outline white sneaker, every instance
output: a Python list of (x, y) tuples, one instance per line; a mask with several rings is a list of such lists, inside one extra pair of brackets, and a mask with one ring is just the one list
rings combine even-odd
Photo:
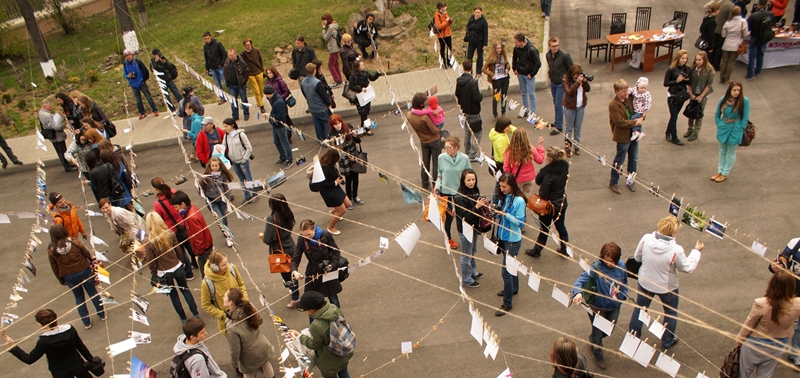
[(633, 132), (631, 137), (630, 140), (631, 141), (636, 141), (638, 138), (640, 133), (638, 132)]
[(637, 137), (637, 141), (639, 141), (646, 135), (642, 132), (639, 132)]

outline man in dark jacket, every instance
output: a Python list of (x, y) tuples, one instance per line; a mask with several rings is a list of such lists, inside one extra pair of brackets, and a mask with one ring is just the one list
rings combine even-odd
[(314, 50), (306, 44), (303, 36), (298, 36), (295, 41), (295, 48), (291, 53), (293, 69), (296, 70), (299, 76), (295, 78), (293, 78), (290, 72), (290, 78), (298, 80), (299, 85), (309, 73), (306, 68), (307, 65), (317, 58)]
[(272, 126), (273, 141), (279, 154), (279, 159), (274, 165), (284, 165), (284, 169), (290, 168), (293, 164), (292, 148), (289, 142), (288, 136), (291, 131), (287, 126), (288, 120), (288, 109), (283, 98), (275, 93), (275, 88), (268, 84), (264, 86), (263, 91), (270, 103), (271, 107), (270, 117), (269, 121)]
[(348, 34), (342, 34), (342, 44), (341, 49), (339, 54), (342, 61), (342, 68), (345, 80), (349, 80), (353, 70), (353, 66), (356, 62), (356, 59), (359, 57), (359, 53), (352, 47), (353, 41), (352, 36)]
[(563, 125), (564, 112), (562, 104), (564, 96), (564, 91), (562, 85), (562, 77), (573, 64), (571, 56), (567, 53), (560, 49), (560, 42), (558, 37), (552, 36), (548, 42), (550, 51), (546, 55), (546, 59), (549, 67), (548, 74), (550, 82), (550, 87), (555, 109), (555, 122), (556, 130), (551, 130), (551, 135), (556, 135), (562, 131)]
[[(178, 75), (177, 67), (166, 59), (161, 53), (159, 49), (157, 48), (152, 50), (153, 57), (150, 64), (150, 69), (163, 73), (163, 75), (159, 75), (159, 78), (165, 81), (167, 89), (165, 94), (170, 112), (174, 113), (176, 109), (174, 104), (179, 102), (183, 99), (174, 81)], [(170, 91), (174, 94), (176, 98), (174, 103), (170, 98)]]
[(746, 77), (747, 80), (752, 80), (753, 76), (759, 76), (762, 69), (764, 56), (767, 45), (770, 40), (774, 38), (774, 33), (771, 26), (776, 22), (772, 12), (766, 10), (767, 0), (759, 0), (754, 12), (748, 19), (748, 23), (750, 32), (750, 43), (748, 51), (748, 63)]
[(246, 90), (249, 74), (248, 65), (237, 54), (235, 49), (231, 48), (228, 53), (228, 58), (224, 64), (224, 77), (228, 87), (228, 91), (234, 101), (231, 103), (232, 117), (235, 121), (239, 119), (239, 113), (237, 101), (237, 97), (241, 96), (241, 102), (243, 109), (244, 117), (244, 121), (249, 121), (249, 107), (243, 104), (248, 103)]
[[(472, 161), (479, 161), (479, 146), (482, 134), (482, 121), (480, 116), (482, 95), (479, 88), (478, 81), (472, 77), (471, 73), (472, 65), (472, 61), (468, 59), (462, 63), (464, 73), (457, 79), (456, 83), (455, 96), (460, 107), (465, 116), (465, 120), (467, 124), (464, 128), (465, 134), (464, 140), (465, 152)], [(473, 141), (473, 134), (475, 139)]]
[[(616, 153), (611, 172), (611, 179), (609, 185), (609, 189), (616, 194), (621, 194), (618, 184), (620, 176), (620, 170), (625, 161), (626, 154), (628, 158), (627, 173), (631, 174), (636, 172), (638, 157), (638, 141), (630, 141), (631, 129), (635, 126), (642, 126), (642, 121), (641, 117), (635, 120), (630, 119), (633, 112), (632, 98), (627, 94), (628, 86), (626, 80), (620, 79), (614, 85), (615, 96), (608, 105), (610, 125), (612, 133), (612, 139), (616, 144)], [(632, 193), (635, 191), (635, 184), (627, 186)]]
[[(353, 34), (353, 39), (358, 45), (364, 58), (374, 59), (376, 50), (378, 46), (377, 35), (377, 30), (374, 23), (375, 15), (369, 12), (364, 20), (362, 20), (354, 24)], [(367, 54), (366, 48), (373, 45), (374, 42), (373, 50), (371, 54)]]
[(315, 130), (316, 138), (320, 141), (324, 140), (328, 138), (328, 119), (332, 113), (329, 109), (332, 103), (330, 95), (326, 87), (320, 80), (315, 77), (316, 71), (316, 65), (313, 63), (308, 63), (305, 67), (305, 71), (309, 74), (300, 82), (301, 91), (307, 101), (309, 113), (311, 114)]
[(133, 51), (126, 49), (124, 51), (125, 60), (123, 63), (123, 74), (132, 89), (133, 94), (139, 114), (139, 120), (146, 117), (145, 109), (141, 97), (143, 93), (152, 109), (154, 115), (158, 118), (158, 109), (149, 90), (147, 83), (149, 79), (149, 70), (138, 58), (134, 58)]
[[(213, 77), (217, 87), (221, 89), (225, 86), (224, 77), (223, 66), (226, 59), (226, 51), (221, 42), (218, 41), (212, 38), (210, 32), (206, 31), (203, 36), (205, 42), (204, 47), (204, 53), (206, 73)], [(223, 96), (220, 95), (220, 100), (217, 104), (222, 104), (226, 102)]]
[(524, 116), (519, 116), (519, 118), (527, 117), (529, 112), (536, 113), (535, 80), (535, 76), (541, 67), (541, 63), (538, 50), (533, 45), (525, 36), (523, 33), (517, 33), (514, 37), (515, 48), (513, 49), (512, 62), (512, 67), (514, 74), (518, 76), (521, 96), (522, 96), (523, 104), (526, 110)]
[(481, 77), (481, 70), (483, 66), (483, 54), (486, 48), (488, 41), (488, 23), (485, 17), (482, 16), (482, 8), (478, 6), (474, 8), (473, 15), (469, 18), (464, 39), (468, 44), (467, 58), (472, 61), (475, 51), (477, 51), (477, 65), (475, 66), (477, 77)]

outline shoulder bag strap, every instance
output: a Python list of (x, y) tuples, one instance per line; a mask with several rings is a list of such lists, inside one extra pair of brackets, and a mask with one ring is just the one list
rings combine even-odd
[[(280, 248), (282, 253), (286, 253), (284, 250), (282, 243), (282, 241), (279, 231), (280, 233), (280, 231), (276, 223), (273, 223), (276, 230), (276, 235), (279, 242)], [(274, 218), (273, 217), (273, 222), (274, 222)]]
[(169, 210), (164, 204), (162, 200), (160, 199), (157, 201), (159, 202), (166, 212), (168, 216), (173, 222), (176, 226), (179, 225), (179, 224)]
[(517, 171), (515, 175), (514, 174), (515, 179), (517, 178), (520, 172), (522, 165), (522, 163), (519, 163)]

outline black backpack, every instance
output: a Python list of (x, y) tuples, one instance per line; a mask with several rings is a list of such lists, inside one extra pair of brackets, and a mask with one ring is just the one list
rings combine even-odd
[(165, 66), (166, 64), (167, 73), (169, 74), (170, 80), (174, 80), (177, 79), (178, 75), (178, 71), (175, 65), (168, 61), (167, 60)]
[(196, 354), (201, 354), (203, 357), (206, 364), (208, 363), (208, 358), (203, 352), (196, 348), (193, 348), (178, 355), (174, 356), (172, 360), (170, 365), (169, 376), (173, 378), (192, 378), (191, 372), (188, 369), (185, 364), (185, 361), (192, 356)]
[(337, 47), (341, 48), (342, 44), (342, 34), (337, 27), (333, 36), (334, 40), (335, 39), (337, 46)]
[(440, 34), (440, 32), (436, 26), (435, 21), (435, 19), (431, 19), (431, 21), (428, 26), (429, 29), (435, 34)]
[(772, 28), (773, 24), (772, 16), (766, 15), (761, 21), (759, 27), (759, 31), (758, 40), (759, 44), (763, 44), (768, 42), (775, 38), (775, 34)]

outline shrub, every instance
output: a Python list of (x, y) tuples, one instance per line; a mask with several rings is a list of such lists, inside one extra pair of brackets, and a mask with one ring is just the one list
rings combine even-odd
[(4, 93), (2, 96), (2, 103), (5, 104), (10, 104), (12, 100), (11, 94), (7, 93)]
[(19, 99), (16, 105), (16, 107), (20, 110), (24, 111), (27, 107), (27, 103), (26, 99), (22, 98), (20, 99)]
[(91, 69), (93, 70), (88, 70), (88, 75), (89, 81), (90, 83), (94, 83), (98, 81), (99, 79), (100, 73), (96, 70)]

